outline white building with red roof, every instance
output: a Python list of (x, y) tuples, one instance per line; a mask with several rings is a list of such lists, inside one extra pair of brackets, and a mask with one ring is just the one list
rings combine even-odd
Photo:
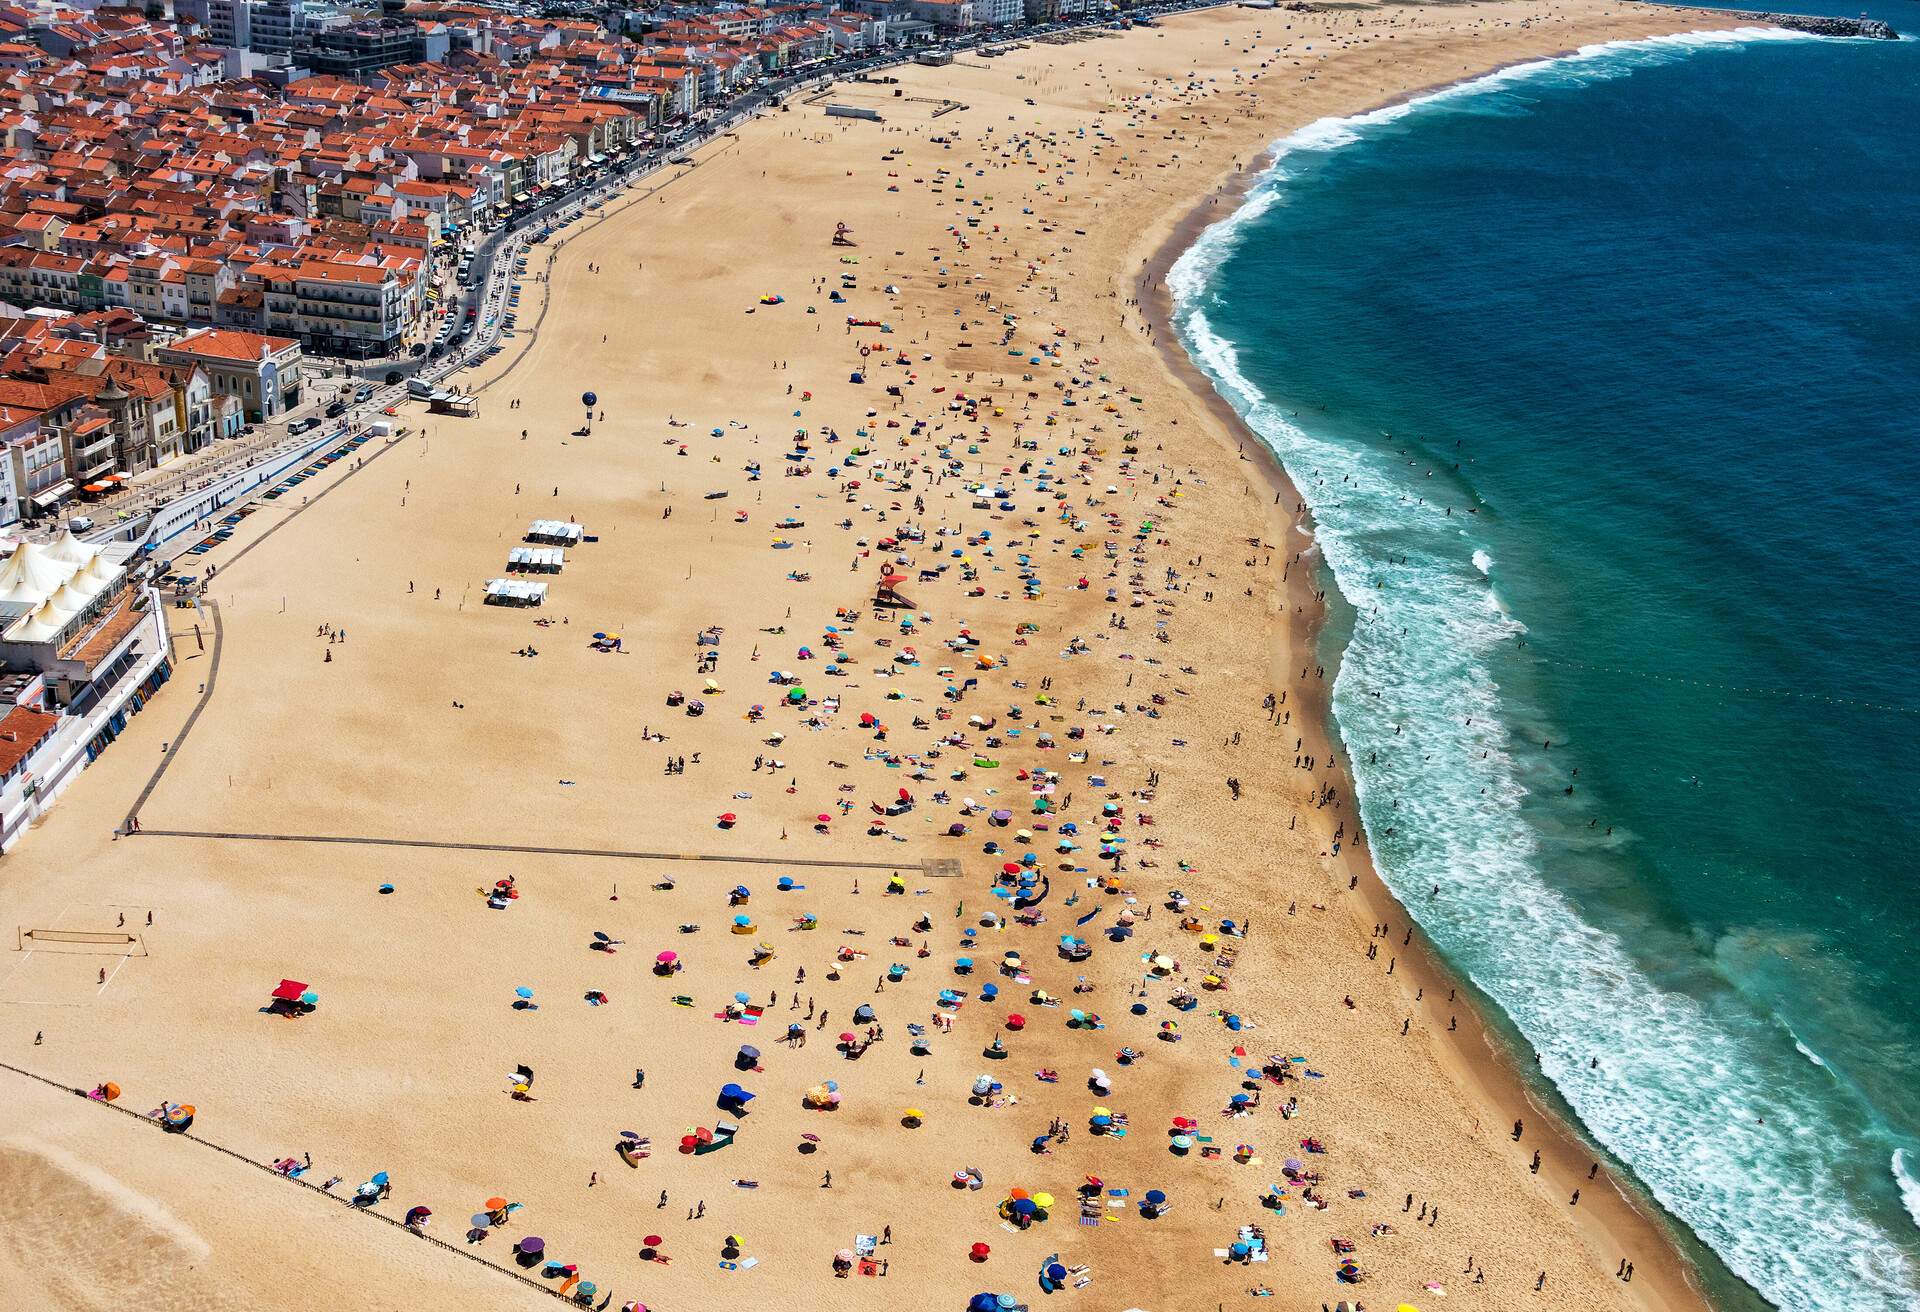
[(274, 418), (299, 404), (303, 370), (301, 344), (297, 339), (215, 327), (192, 333), (156, 350), (156, 360), (163, 365), (198, 365), (205, 369), (215, 393), (237, 397), (249, 422)]

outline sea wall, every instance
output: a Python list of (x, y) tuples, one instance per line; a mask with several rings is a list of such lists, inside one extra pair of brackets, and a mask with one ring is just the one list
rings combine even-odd
[(1825, 36), (1897, 40), (1899, 35), (1889, 23), (1874, 19), (1721, 9), (1712, 9), (1716, 13), (1723, 13), (1760, 24)]

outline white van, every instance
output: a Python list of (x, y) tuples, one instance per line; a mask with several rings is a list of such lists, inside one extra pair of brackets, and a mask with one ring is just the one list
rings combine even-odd
[(92, 530), (95, 526), (94, 521), (88, 516), (73, 516), (69, 522), (69, 529), (75, 533), (84, 533)]

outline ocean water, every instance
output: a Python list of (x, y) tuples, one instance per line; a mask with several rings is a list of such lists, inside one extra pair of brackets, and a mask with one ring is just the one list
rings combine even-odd
[(1234, 217), (1207, 232), (1170, 275), (1182, 339), (1225, 396), (1280, 455), (1315, 515), (1321, 565), (1342, 600), (1324, 639), (1339, 660), (1333, 703), (1381, 870), (1435, 944), (1505, 1016), (1563, 1102), (1711, 1254), (1705, 1267), (1725, 1305), (1878, 1312), (1920, 1308), (1920, 612), (1920, 149), (1920, 44), (1829, 40), (1754, 31), (1595, 47), (1354, 119), (1316, 123), (1279, 143), (1276, 165)]

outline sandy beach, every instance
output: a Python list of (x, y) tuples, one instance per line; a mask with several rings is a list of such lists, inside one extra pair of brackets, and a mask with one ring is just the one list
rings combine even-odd
[[(1599, 41), (1726, 25), (1698, 12), (1591, 2), (1213, 11), (929, 68), (787, 104), (534, 251), (508, 349), (467, 376), (480, 417), (402, 416), (406, 426), (253, 515), (218, 553), (208, 608), (173, 611), (175, 680), (0, 869), (15, 928), (138, 932), (138, 947), (11, 940), (0, 964), (0, 1077), (17, 1107), (0, 1145), (0, 1308), (529, 1306), (576, 1271), (615, 1306), (964, 1307), (982, 1289), (1036, 1303), (1051, 1258), (1072, 1272), (1054, 1298), (1097, 1310), (1326, 1305), (1674, 1309), (1704, 1307), (1672, 1242), (1523, 1086), (1367, 864), (1340, 758), (1327, 738), (1311, 533), (1283, 476), (1169, 342), (1159, 277), (1286, 131), (1498, 67)], [(584, 526), (539, 610), (483, 605), (484, 587), (537, 519)], [(170, 1101), (195, 1106), (191, 1134), (165, 1134), (139, 1116)], [(320, 995), (297, 1020), (266, 1012), (282, 978)], [(1056, 1200), (1028, 1225), (1002, 1215), (1014, 1189)], [(496, 1196), (522, 1205), (474, 1241), (468, 1220)], [(737, 1124), (731, 1144), (683, 1154), (682, 1136)], [(367, 1209), (344, 1200), (383, 1170), (393, 1191)], [(123, 1116), (71, 1092), (114, 1080)], [(827, 102), (876, 109), (884, 122), (827, 118)], [(415, 1205), (432, 1209), (426, 1243), (399, 1224)], [(259, 1166), (312, 1155), (297, 1183)], [(516, 1263), (510, 1246), (537, 1234), (543, 1258)], [(1256, 1226), (1264, 1261), (1231, 1259)], [(833, 1080), (837, 1110), (804, 1105)]]

